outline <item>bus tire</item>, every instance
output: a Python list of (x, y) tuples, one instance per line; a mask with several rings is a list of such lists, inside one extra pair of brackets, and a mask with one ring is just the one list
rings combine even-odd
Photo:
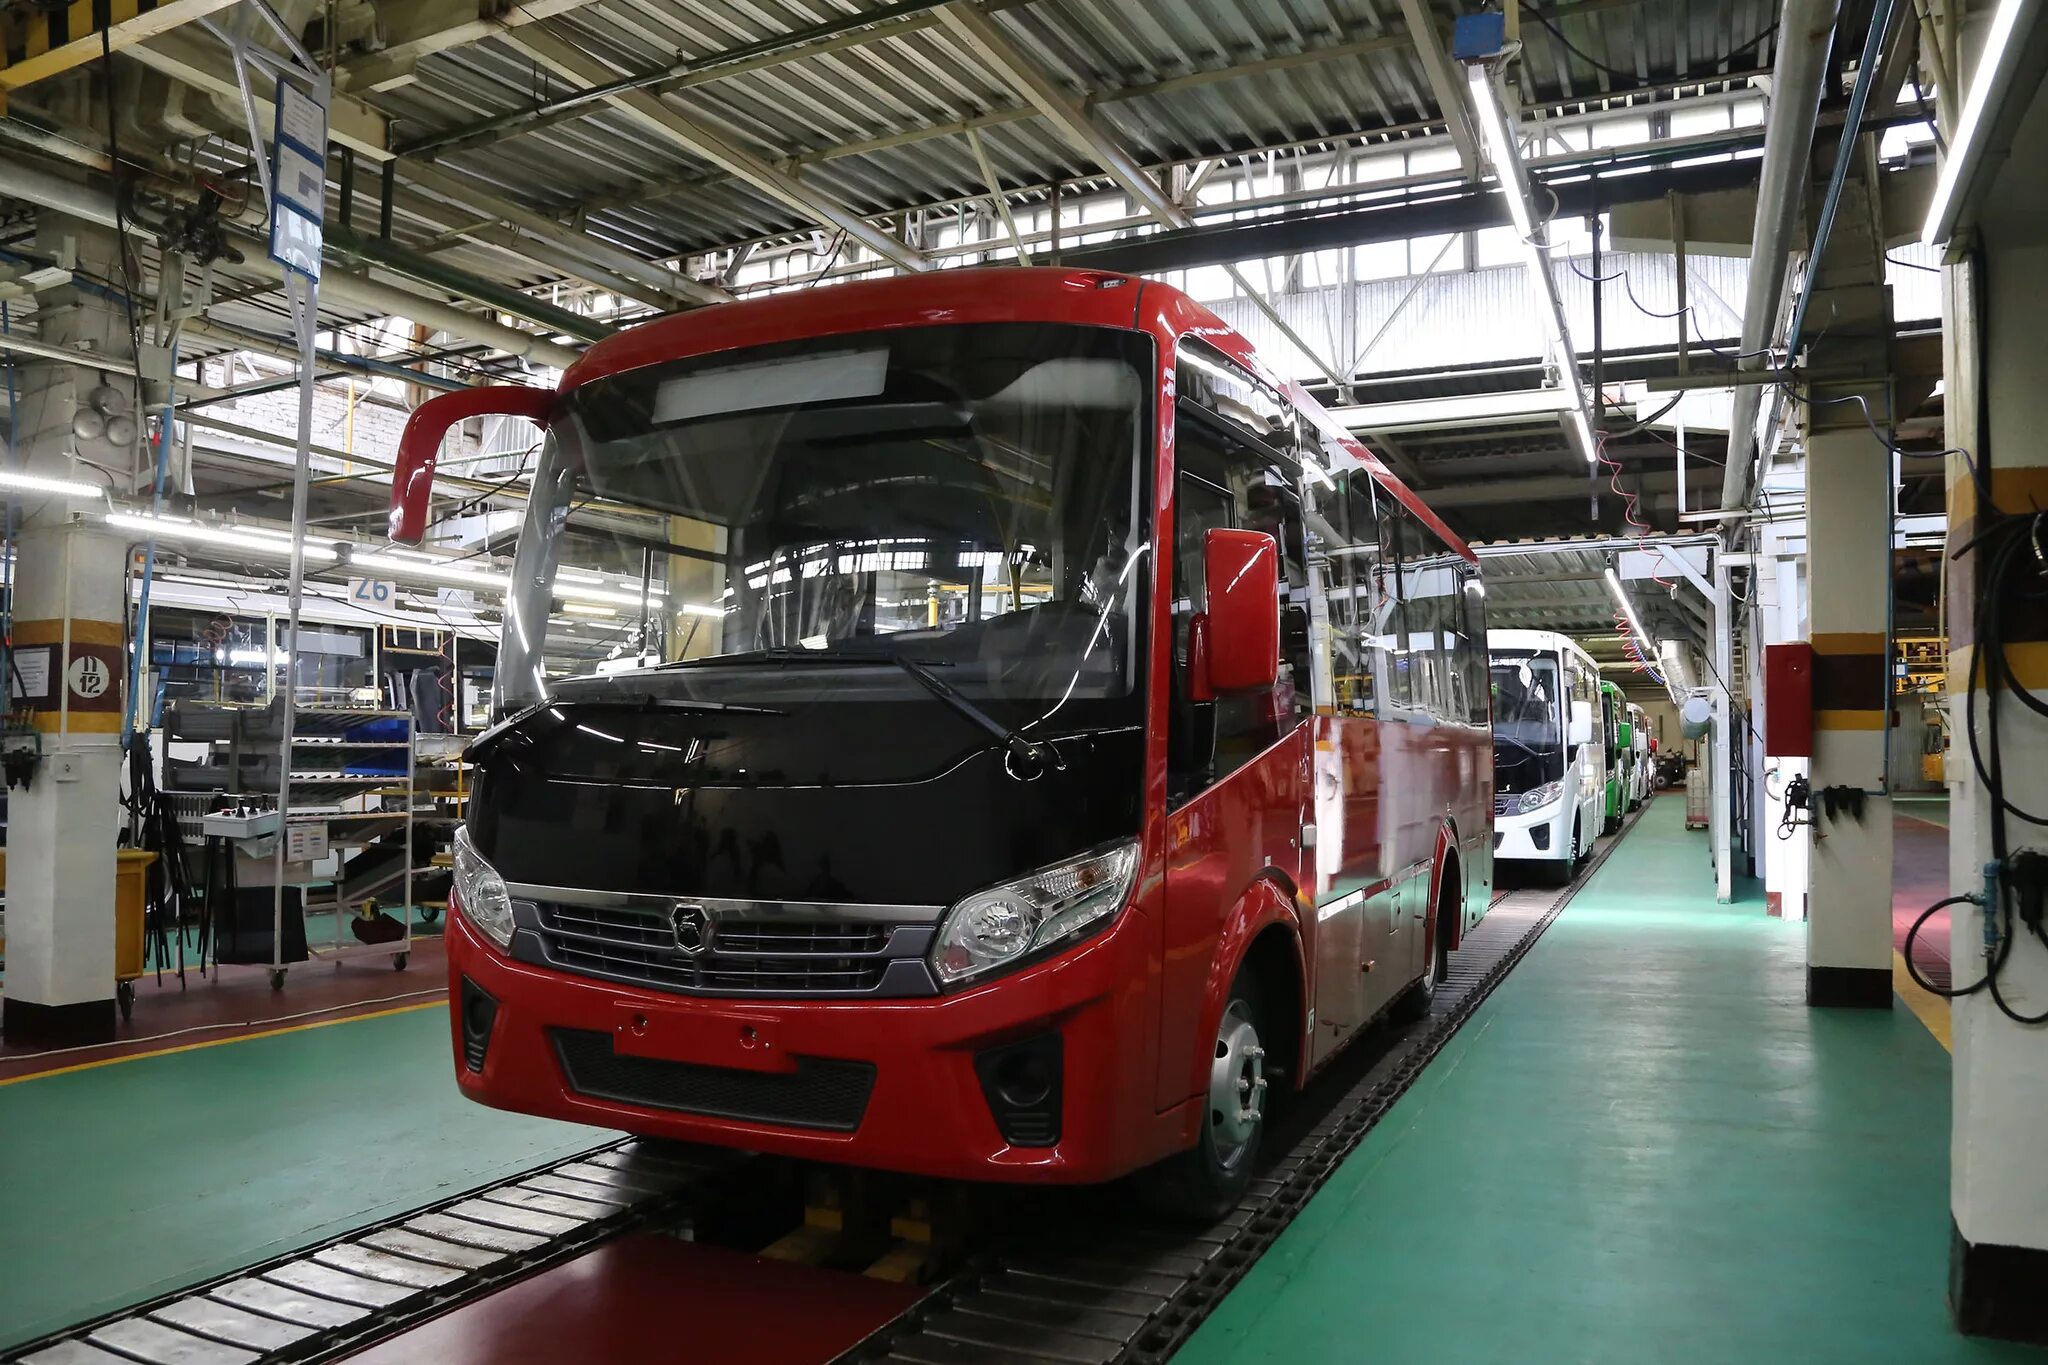
[(1411, 984), (1395, 1002), (1388, 1013), (1391, 1020), (1402, 1025), (1420, 1022), (1428, 1017), (1436, 988), (1447, 974), (1449, 947), (1453, 917), (1458, 900), (1455, 884), (1457, 869), (1455, 863), (1447, 863), (1442, 874), (1442, 885), (1434, 918), (1433, 940), (1425, 973)]
[(1202, 1099), (1203, 1119), (1196, 1145), (1139, 1173), (1139, 1194), (1154, 1208), (1172, 1218), (1206, 1222), (1225, 1216), (1242, 1198), (1253, 1174), (1264, 1129), (1268, 1093), (1262, 1039), (1279, 1036), (1270, 1026), (1257, 976), (1247, 967), (1240, 967), (1219, 1021), (1208, 1090)]

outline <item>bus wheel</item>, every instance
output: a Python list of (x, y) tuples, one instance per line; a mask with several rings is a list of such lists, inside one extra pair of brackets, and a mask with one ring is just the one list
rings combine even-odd
[(1147, 1169), (1140, 1177), (1140, 1191), (1151, 1205), (1174, 1217), (1205, 1221), (1220, 1218), (1238, 1203), (1250, 1181), (1263, 1132), (1268, 1088), (1260, 1023), (1265, 1014), (1254, 976), (1241, 969), (1223, 1012), (1213, 1050), (1201, 1130), (1196, 1146)]
[(1450, 934), (1457, 901), (1450, 887), (1450, 879), (1456, 869), (1446, 866), (1444, 889), (1440, 892), (1431, 949), (1427, 958), (1424, 974), (1409, 986), (1393, 1005), (1389, 1015), (1397, 1023), (1412, 1023), (1427, 1019), (1436, 987), (1447, 975)]

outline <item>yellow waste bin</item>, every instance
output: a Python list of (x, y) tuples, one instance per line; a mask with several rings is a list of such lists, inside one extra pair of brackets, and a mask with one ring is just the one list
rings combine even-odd
[[(124, 1020), (132, 1013), (133, 995), (132, 982), (143, 974), (145, 953), (144, 915), (147, 871), (158, 856), (152, 851), (120, 848), (118, 852), (115, 911), (116, 930), (115, 949), (115, 975), (118, 1000)], [(6, 852), (0, 848), (0, 892), (6, 887)]]

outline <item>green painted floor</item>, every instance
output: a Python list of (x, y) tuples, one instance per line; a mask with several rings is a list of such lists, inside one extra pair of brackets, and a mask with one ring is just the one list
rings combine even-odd
[(1768, 919), (1757, 901), (1717, 907), (1708, 890), (1706, 835), (1682, 830), (1683, 799), (1659, 798), (1608, 863), (1175, 1359), (1182, 1365), (1231, 1363), (1732, 1362), (2034, 1362), (2039, 1353), (1970, 1341), (1951, 1331), (1944, 1304), (1948, 1227), (1949, 1057), (1909, 1012), (1810, 1011), (1803, 1003), (1803, 927)]
[(0, 1348), (453, 1194), (603, 1141), (598, 1131), (491, 1111), (459, 1098), (452, 1075), (446, 1011), (427, 1008), (0, 1085)]
[(1896, 794), (1892, 799), (1896, 808), (1901, 812), (1930, 823), (1947, 827), (1949, 820), (1949, 799), (1946, 792), (1919, 794)]

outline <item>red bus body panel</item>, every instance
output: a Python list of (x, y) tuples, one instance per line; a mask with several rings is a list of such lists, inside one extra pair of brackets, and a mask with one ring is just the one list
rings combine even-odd
[[(1356, 982), (1374, 971), (1419, 970), (1420, 960), (1381, 963), (1370, 941), (1316, 943), (1316, 905), (1354, 885), (1365, 894), (1364, 932), (1425, 943), (1439, 876), (1455, 876), (1464, 896), (1461, 929), (1483, 913), (1491, 880), (1491, 745), (1486, 730), (1317, 715), (1179, 809), (1167, 811), (1167, 744), (1173, 635), (1159, 547), (1173, 545), (1175, 347), (1195, 335), (1274, 383), (1462, 556), (1472, 552), (1298, 387), (1275, 379), (1231, 328), (1180, 292), (1130, 277), (1070, 269), (947, 271), (791, 293), (678, 315), (605, 339), (564, 375), (563, 387), (675, 359), (814, 336), (946, 323), (1057, 321), (1146, 330), (1158, 344), (1144, 812), (1137, 891), (1107, 929), (1055, 957), (948, 996), (900, 1000), (704, 999), (629, 988), (512, 962), (455, 914), (447, 928), (452, 982), (467, 976), (500, 1003), (482, 1073), (464, 1068), (459, 1019), (453, 1026), (458, 1078), (465, 1095), (487, 1105), (635, 1132), (956, 1179), (1079, 1182), (1107, 1181), (1194, 1143), (1218, 1020), (1245, 954), (1269, 933), (1280, 942), (1303, 1010), (1293, 1073), (1298, 1079), (1351, 1039), (1369, 1017), (1310, 1021), (1320, 1001), (1358, 997)], [(620, 1050), (714, 1066), (763, 1068), (794, 1054), (873, 1062), (877, 1078), (864, 1118), (852, 1134), (773, 1127), (611, 1103), (572, 1092), (545, 1036), (550, 1027), (610, 1031)], [(1064, 1061), (1063, 1131), (1054, 1148), (1012, 1148), (1001, 1139), (973, 1069), (976, 1050), (1053, 1030), (1060, 1034)]]

